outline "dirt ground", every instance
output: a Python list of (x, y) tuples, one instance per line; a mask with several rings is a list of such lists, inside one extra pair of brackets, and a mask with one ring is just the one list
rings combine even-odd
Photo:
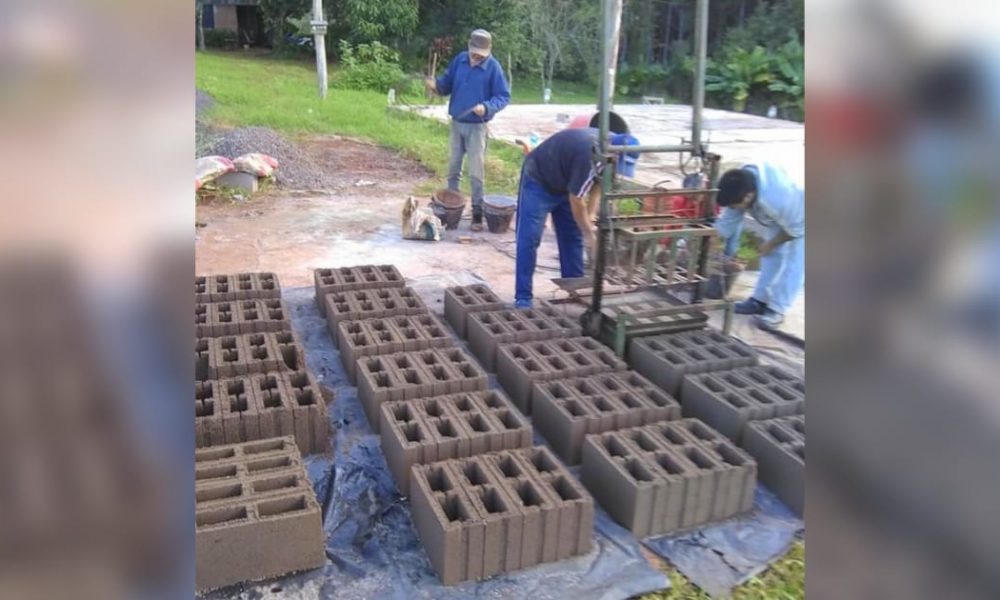
[[(358, 140), (330, 136), (299, 141), (303, 149), (336, 183), (333, 190), (322, 194), (271, 188), (241, 203), (217, 198), (197, 205), (196, 271), (199, 275), (263, 270), (277, 273), (283, 287), (312, 286), (314, 268), (374, 264), (395, 264), (433, 311), (442, 312), (443, 287), (483, 282), (491, 286), (502, 299), (513, 302), (515, 241), (513, 230), (500, 234), (470, 232), (468, 209), (457, 231), (444, 231), (440, 242), (401, 240), (401, 209), (404, 200), (417, 186), (431, 181), (431, 174), (418, 163), (389, 150)], [(534, 283), (536, 298), (552, 299), (565, 296), (550, 280), (558, 276), (558, 251), (553, 230), (547, 230), (543, 236)], [(783, 355), (791, 355), (795, 363), (804, 360), (804, 352), (770, 335), (756, 330), (746, 317), (736, 317), (733, 332), (752, 344), (772, 346)], [(804, 338), (804, 321), (792, 318), (793, 333)], [(721, 319), (713, 315), (713, 324), (721, 325)], [(429, 199), (418, 198), (424, 205)]]
[[(414, 188), (431, 180), (431, 174), (416, 162), (369, 143), (338, 137), (307, 139), (301, 145), (319, 165), (333, 173), (339, 184), (332, 193), (321, 195), (273, 188), (242, 203), (219, 200), (199, 204), (197, 211), (198, 227), (196, 243), (196, 270), (200, 274), (261, 270), (277, 272), (283, 287), (312, 285), (312, 269), (373, 263), (394, 263), (420, 292), (420, 279), (451, 285), (485, 281), (505, 300), (514, 300), (514, 234), (471, 233), (468, 209), (457, 231), (445, 231), (439, 243), (401, 240), (401, 210), (404, 201)], [(547, 279), (557, 276), (558, 254), (553, 233), (548, 231), (539, 250), (539, 276), (535, 280), (536, 297), (546, 297), (556, 289)], [(418, 198), (425, 205), (429, 199)]]

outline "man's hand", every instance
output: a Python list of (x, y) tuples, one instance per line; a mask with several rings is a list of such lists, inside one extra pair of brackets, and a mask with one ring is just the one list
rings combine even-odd
[(483, 103), (482, 105), (481, 103), (476, 105), (473, 109), (473, 113), (480, 117), (486, 114), (486, 108)]
[(772, 252), (780, 245), (794, 239), (793, 237), (789, 235), (783, 230), (771, 239), (765, 242), (758, 247), (758, 254), (761, 256), (767, 256)]
[(436, 85), (436, 80), (432, 77), (425, 77), (424, 81), (426, 90), (429, 92), (435, 93), (437, 92)]

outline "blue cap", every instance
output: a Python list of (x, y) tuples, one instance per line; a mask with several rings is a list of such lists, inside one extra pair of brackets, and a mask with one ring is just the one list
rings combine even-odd
[[(639, 157), (639, 152), (624, 152), (619, 155), (617, 165), (617, 172), (627, 177), (634, 177), (635, 171), (635, 165)], [(618, 134), (613, 134), (610, 138), (611, 145), (618, 146), (635, 146), (639, 145), (638, 139), (627, 133), (620, 133)]]

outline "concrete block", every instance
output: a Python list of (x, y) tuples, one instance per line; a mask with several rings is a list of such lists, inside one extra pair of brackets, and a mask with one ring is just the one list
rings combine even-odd
[(704, 424), (694, 419), (683, 419), (587, 436), (582, 448), (581, 480), (587, 488), (616, 521), (640, 537), (663, 534), (728, 518), (751, 509), (758, 467), (753, 458)]
[(256, 581), (320, 567), (325, 564), (325, 535), (322, 528), (322, 515), (293, 439), (285, 437), (195, 451), (195, 493), (196, 589), (203, 592), (246, 581)]
[(495, 391), (479, 391), (409, 400), (387, 402), (380, 407), (380, 430), (384, 453), (400, 491), (405, 495), (408, 491), (410, 466), (454, 458), (462, 458), (495, 451), (527, 447), (531, 445), (531, 425), (513, 409), (511, 402), (502, 393)]
[(769, 366), (755, 366), (688, 376), (682, 385), (681, 396), (684, 416), (698, 417), (734, 441), (740, 443), (745, 426), (751, 421), (804, 413), (805, 406), (804, 384), (783, 370)]
[(593, 499), (548, 452), (541, 448), (496, 452), (467, 458), (414, 466), (411, 473), (412, 513), (415, 525), (433, 566), (445, 585), (486, 577), (587, 552), (591, 546), (593, 519)]
[(800, 516), (804, 516), (805, 488), (805, 417), (801, 416), (783, 417), (749, 423), (745, 431), (742, 442), (743, 448), (757, 461), (760, 481), (770, 489), (786, 504)]
[(406, 282), (394, 265), (364, 265), (366, 266), (314, 269), (314, 277), (315, 299), (321, 313), (326, 316), (327, 304), (325, 298), (328, 294), (358, 290), (403, 287)]
[(195, 382), (195, 431), (196, 447), (201, 447), (215, 445), (221, 445), (225, 443), (225, 438), (222, 419), (222, 409), (221, 394), (217, 395), (218, 381), (213, 381)]
[(500, 310), (504, 308), (504, 303), (485, 285), (473, 285), (471, 286), (459, 286), (446, 289), (444, 296), (444, 308), (445, 318), (457, 334), (462, 338), (466, 339), (466, 319), (469, 314), (476, 312)]
[(628, 354), (629, 364), (671, 395), (678, 396), (684, 379), (689, 374), (727, 370), (757, 364), (756, 354), (751, 347), (736, 339), (712, 330), (700, 330), (634, 339), (629, 343)]

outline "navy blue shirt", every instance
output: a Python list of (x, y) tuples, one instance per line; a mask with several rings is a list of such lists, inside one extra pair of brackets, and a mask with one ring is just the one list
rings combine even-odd
[[(467, 51), (463, 51), (454, 58), (443, 75), (436, 79), (437, 92), (442, 95), (450, 95), (449, 112), (452, 118), (460, 122), (471, 123), (488, 122), (501, 110), (507, 106), (510, 100), (509, 86), (503, 72), (502, 66), (492, 55), (475, 67), (471, 65)], [(476, 115), (471, 109), (481, 102), (486, 108), (486, 113), (482, 116)]]
[(595, 159), (594, 150), (596, 146), (599, 132), (594, 128), (571, 128), (559, 131), (548, 138), (527, 155), (524, 165), (524, 175), (530, 177), (543, 186), (550, 194), (557, 195), (571, 194), (580, 197), (585, 197), (601, 174), (604, 163)]

